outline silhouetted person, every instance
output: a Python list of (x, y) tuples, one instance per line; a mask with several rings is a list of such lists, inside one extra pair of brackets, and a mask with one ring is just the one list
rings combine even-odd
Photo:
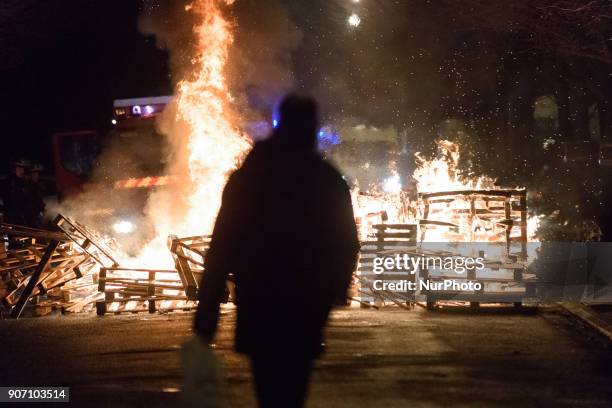
[(0, 192), (4, 205), (3, 211), (4, 217), (4, 222), (17, 225), (28, 226), (28, 218), (30, 206), (30, 192), (29, 183), (27, 179), (27, 172), (31, 164), (26, 160), (18, 160), (13, 163), (13, 169), (12, 173), (4, 182)]
[(205, 263), (205, 272), (200, 289), (200, 301), (195, 321), (195, 332), (210, 341), (216, 330), (220, 303), (224, 297), (226, 276), (233, 272), (236, 285), (237, 321), (236, 326), (236, 350), (251, 357), (256, 392), (260, 407), (302, 407), (305, 401), (312, 362), (322, 351), (323, 331), (332, 305), (339, 301), (345, 301), (359, 246), (349, 190), (341, 175), (316, 153), (316, 133), (318, 126), (317, 106), (313, 100), (293, 95), (286, 98), (281, 105), (280, 123), (269, 139), (255, 144), (241, 168), (231, 175), (225, 188), (209, 251)]
[(41, 173), (44, 169), (43, 165), (37, 164), (32, 167), (30, 174), (29, 199), (29, 210), (28, 224), (30, 227), (39, 228), (43, 227), (43, 216), (45, 208), (44, 200), (46, 193), (46, 188), (45, 184), (41, 178)]

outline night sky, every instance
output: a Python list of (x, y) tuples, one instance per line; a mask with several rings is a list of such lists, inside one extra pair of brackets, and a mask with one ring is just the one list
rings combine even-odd
[(0, 29), (0, 115), (2, 142), (0, 153), (1, 174), (5, 172), (9, 158), (22, 157), (50, 164), (50, 136), (54, 131), (93, 129), (103, 132), (110, 124), (112, 99), (171, 93), (166, 53), (157, 48), (153, 39), (145, 37), (138, 32), (137, 21), (141, 6), (138, 0), (56, 0), (50, 1), (4, 0), (0, 12), (11, 15), (0, 20), (9, 22)]

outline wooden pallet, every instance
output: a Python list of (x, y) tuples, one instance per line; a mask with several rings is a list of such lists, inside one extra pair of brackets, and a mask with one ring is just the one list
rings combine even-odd
[(145, 297), (137, 299), (124, 299), (102, 300), (96, 301), (96, 315), (101, 316), (112, 314), (139, 313), (162, 313), (178, 311), (188, 311), (197, 309), (197, 302), (183, 297)]
[(204, 264), (205, 256), (210, 244), (211, 236), (202, 236), (179, 238), (173, 235), (170, 242), (170, 250), (174, 259), (176, 268), (185, 289), (185, 293), (190, 300), (198, 300), (198, 290), (202, 275), (204, 272)]
[(519, 243), (521, 248), (520, 255), (525, 260), (527, 256), (527, 193), (525, 189), (493, 189), (486, 190), (446, 191), (431, 193), (419, 193), (419, 206), (422, 217), (419, 221), (420, 233), (419, 242), (435, 242), (438, 236), (445, 237), (439, 242), (475, 242), (502, 241), (506, 243), (508, 254), (512, 243)]
[(0, 223), (0, 236), (7, 235), (15, 238), (19, 237), (30, 243), (41, 242), (47, 242), (54, 240), (61, 242), (69, 240), (67, 236), (61, 232), (26, 227), (4, 223)]
[[(21, 249), (5, 250), (0, 255), (0, 276), (5, 284), (5, 290), (0, 297), (3, 307), (12, 310), (11, 314), (16, 318), (20, 315), (28, 301), (34, 306), (34, 315), (41, 315), (49, 310), (49, 305), (55, 305), (62, 299), (62, 290), (90, 275), (95, 271), (97, 264), (88, 254), (80, 249), (67, 235), (60, 231), (50, 231), (28, 228), (6, 224), (0, 224), (0, 234), (8, 236), (12, 239), (18, 236)], [(63, 305), (72, 306), (76, 305), (69, 302)]]
[(432, 310), (439, 301), (455, 301), (468, 302), (473, 306), (477, 306), (483, 303), (512, 303), (516, 306), (520, 306), (524, 300), (535, 297), (535, 285), (538, 279), (535, 275), (527, 272), (527, 263), (515, 259), (486, 261), (484, 263), (485, 268), (481, 270), (471, 270), (464, 274), (458, 275), (448, 271), (430, 271), (426, 269), (419, 271), (419, 279), (428, 280), (432, 282), (442, 282), (447, 279), (459, 282), (473, 282), (482, 284), (482, 289), (475, 291), (459, 291), (453, 290), (443, 291), (439, 290), (433, 291), (421, 291), (420, 294), (425, 296), (428, 308)]
[(151, 313), (166, 312), (182, 310), (184, 311), (193, 310), (197, 307), (197, 302), (188, 299), (184, 296), (153, 296), (155, 297), (121, 298), (99, 300), (95, 302), (97, 315), (101, 316), (109, 314), (136, 313)]
[(103, 267), (116, 267), (119, 265), (118, 260), (116, 245), (112, 240), (101, 236), (94, 231), (87, 227), (60, 214), (54, 219), (54, 224), (58, 227), (75, 243), (86, 253), (91, 257), (99, 264)]
[[(526, 275), (527, 255), (527, 191), (523, 189), (491, 189), (487, 190), (446, 191), (431, 193), (419, 193), (419, 206), (422, 217), (419, 221), (420, 233), (420, 242), (435, 241), (437, 237), (444, 237), (443, 241), (458, 242), (501, 242), (505, 247), (505, 259), (485, 261), (485, 269), (481, 271), (472, 271), (463, 276), (425, 270), (420, 271), (419, 279), (427, 279), (437, 282), (445, 279), (466, 280), (483, 283), (483, 289), (477, 293), (432, 291), (421, 293), (426, 296), (428, 307), (433, 308), (438, 301), (451, 300), (470, 302), (474, 307), (480, 303), (499, 302), (509, 302), (518, 305), (525, 299), (533, 296), (535, 277)], [(516, 246), (520, 249), (514, 252), (510, 250)]]
[(362, 306), (373, 304), (380, 307), (389, 302), (402, 306), (409, 305), (414, 301), (414, 292), (410, 291), (400, 292), (375, 289), (373, 284), (375, 280), (391, 280), (414, 279), (414, 275), (407, 275), (405, 271), (393, 270), (388, 270), (381, 274), (374, 273), (373, 258), (388, 256), (389, 252), (403, 253), (414, 249), (416, 244), (417, 230), (417, 224), (376, 224), (372, 226), (373, 232), (367, 241), (362, 241), (361, 246), (358, 267), (355, 275), (357, 287), (358, 299)]
[[(74, 250), (70, 242), (57, 247), (51, 255), (48, 264), (42, 271), (29, 297), (45, 293), (54, 288), (62, 286), (68, 282), (80, 278), (89, 272), (93, 265), (88, 255)], [(0, 261), (0, 274), (4, 274), (9, 290), (3, 300), (6, 305), (13, 306), (16, 302), (18, 296), (26, 287), (44, 255), (44, 249), (38, 246), (19, 250), (8, 250), (8, 257)]]
[(188, 300), (182, 283), (176, 270), (160, 270), (112, 267), (114, 268), (101, 268), (98, 283), (98, 292), (104, 295), (104, 300), (97, 300), (96, 305), (97, 314), (106, 314), (105, 305), (132, 302), (146, 302), (149, 306), (148, 311), (152, 313), (156, 311), (156, 302), (163, 300)]

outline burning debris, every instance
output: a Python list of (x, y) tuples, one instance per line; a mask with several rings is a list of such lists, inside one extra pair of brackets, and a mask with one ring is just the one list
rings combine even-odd
[[(4, 224), (0, 224), (0, 233), (8, 236), (13, 246), (18, 244), (19, 249), (10, 249), (0, 254), (0, 300), (3, 309), (10, 310), (13, 317), (18, 317), (29, 300), (35, 308), (34, 314), (45, 315), (57, 307), (66, 312), (89, 311), (94, 303), (98, 314), (147, 311), (151, 313), (173, 310), (189, 310), (194, 307), (197, 294), (197, 283), (201, 274), (191, 270), (193, 261), (203, 266), (203, 258), (208, 242), (206, 238), (174, 239), (171, 249), (176, 255), (177, 269), (167, 270), (119, 267), (112, 240), (100, 237), (94, 230), (59, 214), (55, 222), (61, 232), (37, 230)], [(196, 252), (200, 257), (200, 262), (193, 259)], [(192, 255), (186, 256), (186, 250)], [(44, 294), (46, 300), (40, 300)]]
[[(227, 75), (234, 37), (231, 23), (225, 17), (224, 5), (232, 0), (195, 0), (185, 6), (182, 12), (194, 21), (186, 58), (178, 71), (182, 79), (176, 84), (175, 95), (158, 119), (159, 130), (168, 138), (169, 158), (164, 179), (164, 186), (150, 193), (144, 212), (154, 231), (153, 237), (132, 256), (111, 239), (61, 214), (54, 222), (63, 234), (38, 231), (18, 232), (31, 241), (25, 250), (9, 250), (2, 263), (5, 285), (3, 297), (5, 305), (13, 306), (41, 293), (52, 295), (51, 289), (61, 288), (71, 297), (78, 291), (90, 291), (79, 300), (78, 306), (59, 303), (67, 310), (77, 310), (95, 302), (98, 313), (147, 310), (151, 312), (176, 308), (191, 308), (197, 298), (198, 284), (204, 268), (204, 258), (220, 202), (223, 188), (230, 172), (237, 168), (251, 144), (251, 139), (239, 129), (241, 120)], [(468, 177), (459, 171), (459, 145), (446, 140), (438, 140), (438, 156), (430, 160), (417, 154), (417, 167), (412, 177), (416, 184), (417, 195), (402, 186), (397, 171), (381, 185), (365, 190), (353, 189), (353, 203), (363, 245), (361, 266), (356, 277), (360, 291), (380, 298), (381, 294), (397, 305), (415, 300), (414, 294), (384, 293), (374, 290), (368, 280), (367, 256), (395, 251), (424, 251), (422, 244), (426, 242), (497, 242), (505, 245), (505, 256), (511, 256), (511, 246), (518, 242), (521, 246), (520, 258), (526, 260), (526, 244), (537, 226), (537, 219), (527, 216), (526, 189), (500, 189), (490, 177)], [(74, 282), (81, 282), (86, 274), (93, 280), (87, 286), (71, 287)], [(13, 227), (6, 227), (9, 237), (18, 234)], [(42, 246), (33, 240), (39, 235), (46, 243)], [(116, 226), (123, 231), (129, 226), (125, 222)]]
[(459, 145), (446, 140), (437, 140), (437, 156), (430, 160), (417, 153), (417, 167), (411, 177), (416, 183), (416, 195), (405, 192), (389, 193), (374, 189), (365, 192), (353, 190), (353, 204), (356, 216), (359, 222), (362, 238), (366, 237), (373, 225), (381, 222), (415, 224), (420, 226), (421, 236), (420, 241), (439, 242), (454, 242), (509, 241), (506, 234), (521, 235), (523, 241), (534, 240), (539, 224), (538, 216), (529, 216), (527, 212), (527, 189), (519, 188), (509, 189), (496, 186), (494, 179), (485, 176), (471, 177), (463, 175), (458, 167), (460, 155)]
[[(480, 243), (487, 243), (487, 261), (479, 277), (471, 272), (461, 278), (467, 281), (482, 282), (484, 290), (479, 292), (454, 290), (446, 292), (446, 299), (504, 301), (519, 302), (532, 295), (531, 288), (525, 275), (529, 259), (534, 255), (533, 248), (528, 248), (528, 242), (534, 238), (539, 218), (527, 216), (527, 189), (509, 189), (496, 186), (494, 180), (488, 177), (466, 177), (458, 170), (459, 156), (459, 145), (442, 139), (437, 143), (438, 153), (436, 158), (429, 160), (417, 154), (418, 165), (413, 175), (418, 191), (417, 196), (411, 199), (405, 195), (380, 193), (354, 194), (354, 204), (359, 222), (362, 239), (362, 253), (356, 279), (364, 301), (382, 305), (385, 300), (392, 303), (413, 301), (423, 294), (430, 305), (434, 304), (441, 291), (434, 292), (413, 290), (392, 292), (375, 288), (374, 282), (382, 277), (373, 270), (373, 258), (403, 254), (419, 257), (432, 255), (448, 257), (467, 257), (472, 252), (478, 252)], [(456, 279), (456, 275), (450, 276), (441, 270), (433, 271), (424, 268), (408, 277), (412, 282), (427, 281), (438, 281), (451, 278)], [(406, 278), (405, 271), (393, 269), (386, 272), (382, 278), (389, 280)], [(465, 243), (460, 250), (456, 244)]]
[(96, 314), (101, 315), (112, 313), (147, 311), (151, 313), (179, 310), (191, 310), (195, 305), (194, 301), (187, 298), (184, 287), (175, 270), (160, 270), (125, 268), (102, 268), (100, 272), (98, 290), (105, 298), (96, 301)]
[[(439, 255), (461, 257), (467, 255), (456, 249), (456, 243), (496, 243), (498, 248), (486, 255), (486, 273), (480, 276), (470, 272), (464, 277), (469, 281), (481, 282), (486, 288), (480, 292), (451, 291), (452, 299), (479, 298), (518, 301), (527, 295), (532, 276), (525, 276), (529, 255), (527, 245), (533, 233), (527, 213), (527, 195), (525, 189), (505, 189), (494, 186), (492, 179), (464, 180), (456, 168), (459, 147), (448, 142), (439, 144), (447, 150), (438, 159), (430, 161), (423, 160), (415, 173), (419, 185), (427, 186), (430, 191), (418, 192), (416, 199), (411, 199), (407, 194), (369, 193), (354, 192), (356, 215), (362, 235), (362, 246), (360, 263), (355, 275), (355, 299), (364, 304), (384, 305), (386, 301), (406, 308), (423, 294), (431, 304), (440, 294), (414, 290), (393, 291), (375, 288), (374, 279), (381, 277), (373, 271), (373, 258), (401, 253), (413, 256)], [(60, 214), (54, 222), (63, 234), (5, 226), (0, 232), (29, 242), (22, 250), (10, 250), (1, 262), (4, 282), (3, 302), (6, 307), (14, 307), (40, 294), (46, 294), (52, 305), (60, 306), (67, 311), (87, 310), (94, 302), (98, 314), (147, 311), (192, 310), (198, 297), (198, 286), (204, 270), (204, 258), (210, 242), (210, 236), (203, 235), (180, 238), (170, 235), (162, 252), (154, 252), (151, 264), (166, 256), (174, 258), (174, 268), (159, 269), (135, 265), (133, 258), (126, 257), (112, 240)], [(439, 271), (422, 269), (412, 278), (440, 281), (450, 277)], [(385, 271), (385, 278), (392, 279), (402, 275), (400, 270)], [(450, 246), (432, 247), (429, 243), (455, 244), (455, 252), (449, 252)], [(434, 191), (440, 186), (449, 186), (452, 190)], [(233, 284), (228, 281), (228, 295), (233, 291)], [(35, 284), (29, 285), (30, 279), (37, 279)], [(58, 296), (71, 301), (60, 302)]]

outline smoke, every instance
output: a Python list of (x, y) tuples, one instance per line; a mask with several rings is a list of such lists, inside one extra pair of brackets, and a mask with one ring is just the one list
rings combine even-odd
[[(213, 167), (228, 167), (227, 163), (213, 163), (207, 170), (206, 154), (212, 163), (219, 155), (213, 151), (198, 152), (190, 135), (194, 132), (187, 120), (181, 117), (177, 100), (166, 107), (156, 126), (164, 138), (158, 143), (151, 139), (124, 137), (110, 133), (91, 178), (81, 193), (72, 195), (59, 203), (47, 203), (48, 216), (62, 213), (107, 235), (115, 235), (124, 251), (129, 255), (138, 255), (138, 264), (149, 264), (160, 267), (159, 255), (169, 234), (200, 234), (208, 232), (214, 217), (204, 217), (193, 224), (193, 210), (201, 207), (216, 208), (225, 173)], [(287, 10), (279, 0), (225, 2), (219, 0), (215, 2), (221, 8), (234, 40), (229, 48), (224, 72), (231, 97), (222, 96), (223, 112), (231, 126), (244, 131), (252, 122), (270, 119), (271, 109), (281, 96), (295, 85), (291, 65), (291, 53), (301, 41), (301, 33), (289, 18)], [(160, 0), (147, 2), (137, 25), (144, 36), (153, 36), (159, 48), (167, 51), (172, 82), (176, 85), (192, 81), (199, 75), (195, 62), (202, 51), (195, 29), (207, 17), (188, 9), (191, 1)], [(152, 192), (147, 189), (130, 189), (116, 190), (114, 181), (170, 173), (174, 181), (167, 186)], [(116, 236), (108, 219), (130, 221), (139, 227), (133, 234)], [(208, 183), (210, 180), (193, 180), (193, 165), (199, 166), (199, 172), (202, 177), (218, 179), (209, 183), (214, 187), (201, 196), (196, 195), (198, 183)], [(222, 143), (237, 143), (230, 134)], [(219, 129), (217, 133), (235, 133), (234, 129)], [(194, 101), (195, 109), (207, 106), (200, 101)], [(245, 150), (236, 145), (234, 151)], [(203, 156), (194, 161), (194, 154)]]
[[(256, 120), (267, 119), (273, 106), (284, 93), (293, 88), (295, 80), (291, 63), (291, 53), (301, 43), (302, 33), (291, 20), (287, 8), (280, 0), (240, 0), (224, 7), (225, 16), (230, 22), (234, 38), (229, 54), (226, 71), (229, 88), (233, 99), (232, 104), (237, 113), (237, 125), (244, 127)], [(147, 3), (139, 22), (139, 28), (144, 35), (153, 35), (158, 46), (168, 52), (172, 79), (176, 83), (193, 75), (191, 62), (195, 52), (195, 47), (193, 27), (197, 23), (195, 14), (186, 10), (186, 6), (190, 4), (191, 0), (152, 0)]]
[[(175, 99), (167, 106), (158, 123), (158, 128), (167, 141), (166, 157), (167, 171), (175, 180), (165, 188), (154, 192), (149, 198), (145, 212), (154, 226), (156, 239), (143, 252), (150, 252), (171, 234), (186, 235), (199, 235), (211, 232), (225, 179), (249, 146), (241, 135), (254, 121), (269, 120), (270, 111), (276, 100), (293, 85), (293, 78), (290, 63), (290, 52), (300, 41), (301, 33), (290, 21), (287, 13), (278, 0), (260, 2), (247, 1), (231, 2), (203, 0), (198, 2), (157, 1), (149, 3), (138, 24), (144, 35), (155, 35), (157, 45), (168, 52), (172, 78), (176, 85)], [(225, 29), (233, 39), (228, 48), (223, 38)], [(217, 17), (219, 7), (228, 26)]]
[(137, 178), (158, 174), (163, 166), (161, 144), (150, 143), (149, 134), (142, 137), (120, 137), (114, 130), (101, 140), (100, 153), (95, 152), (93, 139), (81, 139), (82, 142), (66, 143), (62, 151), (63, 164), (67, 169), (82, 175), (90, 174), (90, 179), (83, 187), (81, 191), (70, 194), (60, 202), (52, 200), (46, 202), (46, 215), (50, 220), (59, 213), (69, 217), (105, 235), (116, 235), (112, 225), (119, 220), (125, 220), (139, 226), (136, 233), (118, 237), (122, 249), (127, 253), (134, 253), (152, 236), (153, 228), (152, 224), (142, 213), (142, 209), (147, 201), (148, 191), (144, 189), (116, 189), (114, 184), (118, 180), (125, 180), (132, 177)]

